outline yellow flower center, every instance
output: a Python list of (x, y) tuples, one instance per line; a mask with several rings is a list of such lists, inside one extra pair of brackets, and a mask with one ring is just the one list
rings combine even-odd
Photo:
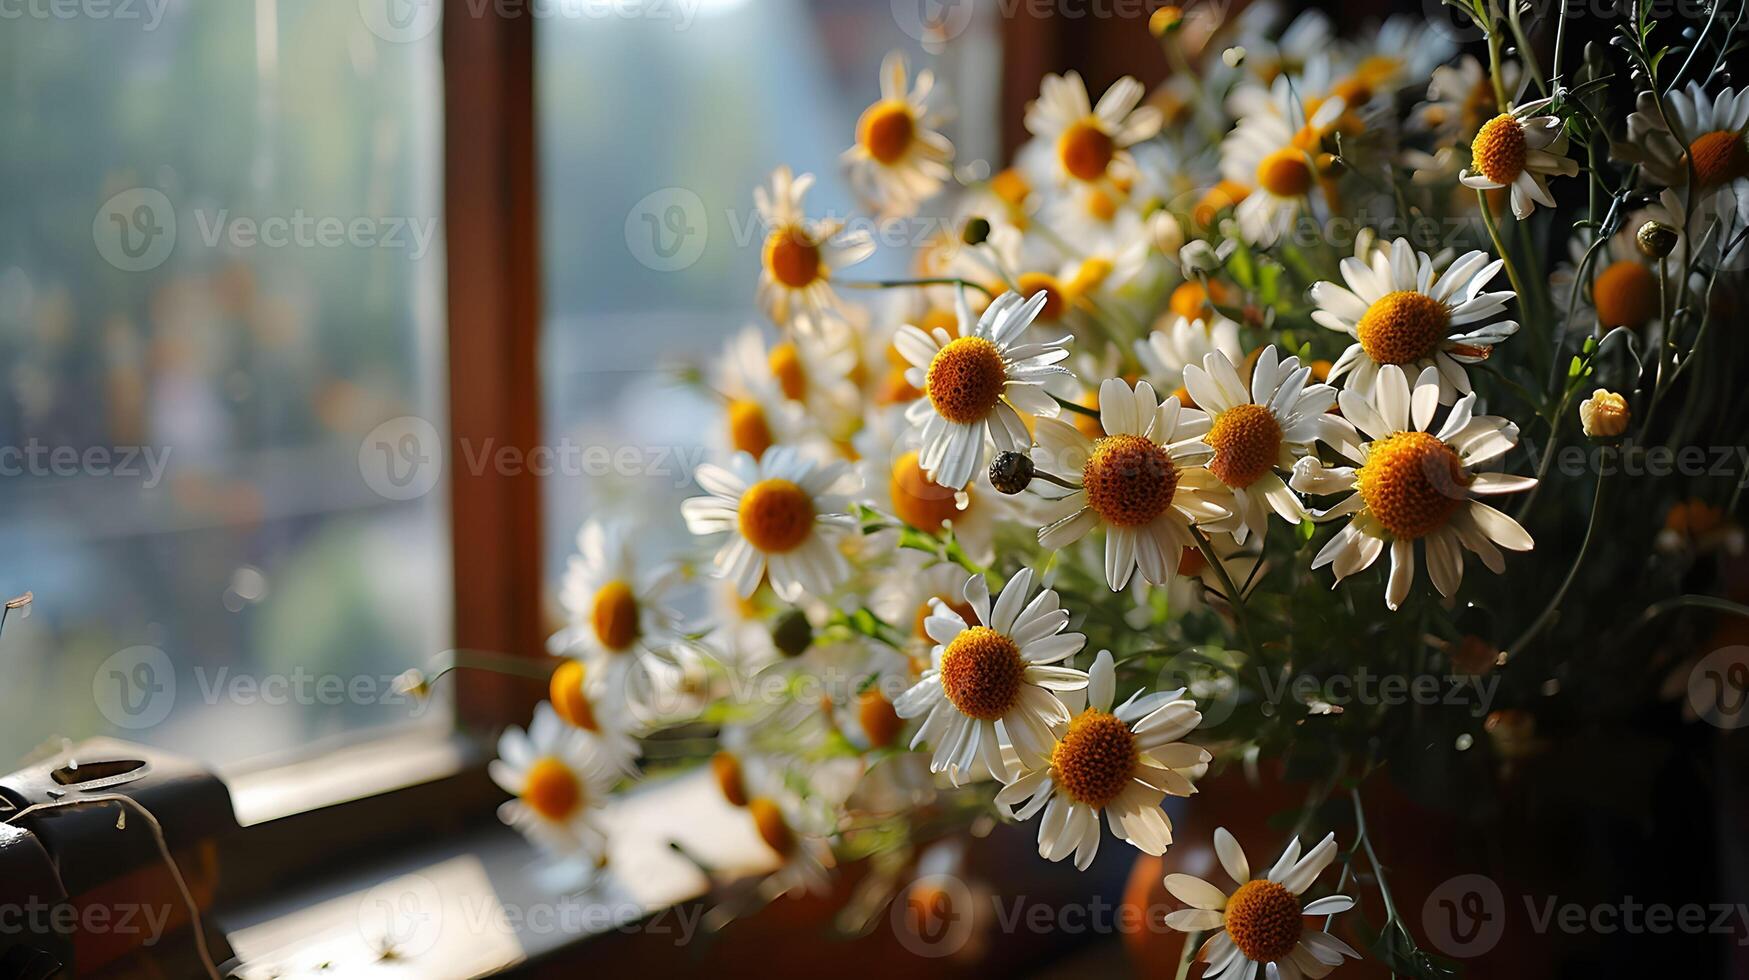
[(1072, 720), (1067, 731), (1056, 744), (1051, 756), (1051, 775), (1054, 782), (1075, 801), (1097, 808), (1105, 806), (1117, 798), (1130, 782), (1139, 754), (1134, 736), (1127, 725), (1108, 712), (1089, 708)]
[(1101, 189), (1095, 188), (1088, 193), (1084, 199), (1087, 214), (1098, 222), (1107, 223), (1113, 221), (1118, 212), (1119, 203), (1115, 197)]
[(768, 367), (786, 397), (792, 400), (801, 401), (807, 391), (807, 377), (798, 349), (794, 343), (784, 341), (773, 346), (768, 354)]
[(725, 800), (735, 806), (747, 806), (749, 801), (747, 796), (742, 768), (739, 759), (732, 753), (721, 749), (713, 755), (710, 763), (713, 776)]
[(1296, 148), (1284, 148), (1271, 153), (1259, 163), (1256, 173), (1257, 184), (1275, 197), (1299, 197), (1305, 195), (1312, 185), (1313, 175), (1304, 153)]
[(1367, 461), (1356, 474), (1357, 489), (1372, 516), (1397, 539), (1415, 540), (1442, 528), (1466, 498), (1471, 477), (1465, 473), (1457, 453), (1435, 436), (1422, 432), (1399, 432), (1371, 444)]
[(806, 540), (813, 527), (816, 514), (811, 497), (793, 482), (780, 478), (771, 478), (755, 483), (744, 493), (738, 508), (739, 530), (753, 547), (764, 553), (784, 553), (793, 550)]
[(764, 263), (771, 276), (780, 284), (791, 289), (802, 289), (825, 277), (819, 244), (800, 226), (791, 226), (773, 231), (766, 241), (764, 252)]
[(796, 843), (795, 837), (777, 804), (768, 798), (758, 797), (750, 800), (747, 804), (759, 836), (771, 849), (780, 855), (786, 856), (794, 850)]
[(955, 708), (963, 714), (979, 720), (994, 721), (1008, 713), (1018, 701), (1025, 667), (1016, 644), (1007, 636), (985, 626), (971, 626), (955, 637), (944, 652), (940, 669), (944, 692)]
[(1510, 114), (1499, 114), (1483, 125), (1473, 139), (1471, 148), (1472, 162), (1482, 174), (1495, 183), (1508, 186), (1522, 173), (1527, 155), (1527, 143), (1521, 123)]
[(1301, 935), (1303, 925), (1301, 906), (1297, 897), (1280, 883), (1258, 879), (1240, 886), (1228, 901), (1225, 911), (1225, 928), (1230, 938), (1246, 958), (1256, 963), (1269, 963), (1284, 959), (1291, 954)]
[(545, 820), (556, 822), (568, 819), (581, 805), (583, 797), (581, 784), (570, 767), (557, 758), (547, 756), (535, 760), (526, 773), (521, 799), (524, 804)]
[(1037, 321), (1048, 322), (1060, 318), (1067, 308), (1066, 289), (1057, 278), (1049, 274), (1040, 272), (1024, 272), (1018, 278), (1016, 284), (1020, 295), (1029, 300), (1042, 292), (1046, 294), (1046, 300), (1037, 317)]
[(1742, 132), (1718, 130), (1702, 134), (1690, 145), (1690, 157), (1698, 183), (1703, 188), (1714, 188), (1739, 178), (1749, 176), (1749, 147)]
[(591, 704), (583, 688), (585, 669), (580, 661), (573, 659), (565, 659), (554, 672), (549, 681), (549, 697), (557, 715), (573, 727), (590, 731), (599, 731)]
[(1092, 181), (1104, 176), (1115, 155), (1116, 143), (1101, 127), (1097, 119), (1090, 117), (1069, 125), (1058, 138), (1057, 149), (1059, 157), (1066, 172), (1079, 180)]
[(1020, 207), (1031, 192), (1030, 187), (1025, 177), (1017, 170), (1009, 168), (999, 172), (991, 179), (990, 188), (1003, 202), (1013, 207)]
[(901, 456), (894, 464), (889, 478), (889, 492), (895, 514), (907, 524), (924, 531), (934, 532), (940, 530), (946, 522), (961, 515), (954, 490), (942, 486), (928, 479), (920, 468), (918, 451), (910, 451)]
[(1131, 434), (1117, 434), (1098, 440), (1083, 469), (1083, 484), (1089, 505), (1107, 524), (1118, 527), (1135, 527), (1148, 524), (1165, 512), (1172, 502), (1179, 479), (1178, 470), (1164, 449), (1147, 438)]
[(1189, 320), (1201, 319), (1207, 322), (1211, 317), (1210, 302), (1220, 305), (1231, 305), (1236, 297), (1232, 290), (1219, 280), (1211, 280), (1206, 291), (1199, 280), (1188, 280), (1174, 288), (1169, 300), (1169, 307), (1174, 314)]
[(902, 722), (892, 704), (886, 699), (878, 688), (871, 687), (858, 696), (858, 722), (867, 737), (872, 748), (885, 748), (893, 743), (902, 727)]
[(1643, 263), (1629, 259), (1613, 262), (1598, 275), (1593, 288), (1594, 302), (1600, 324), (1606, 328), (1625, 327), (1638, 330), (1657, 316), (1659, 311), (1658, 283), (1651, 270)]
[(897, 99), (879, 101), (866, 109), (859, 118), (857, 130), (857, 141), (875, 161), (890, 165), (902, 159), (911, 146), (916, 130), (916, 121), (908, 102)]
[(1398, 291), (1389, 293), (1372, 303), (1357, 325), (1357, 337), (1367, 355), (1379, 364), (1406, 364), (1431, 356), (1449, 331), (1450, 315), (1446, 305), (1418, 291)]
[(727, 416), (730, 440), (735, 450), (747, 452), (757, 460), (775, 441), (763, 408), (757, 402), (750, 399), (732, 399), (727, 406)]
[(998, 402), (1006, 382), (1006, 371), (999, 351), (991, 341), (979, 337), (963, 337), (951, 341), (935, 355), (926, 376), (926, 391), (936, 411), (951, 422), (966, 424), (982, 420)]
[(1213, 421), (1205, 441), (1216, 450), (1207, 468), (1228, 487), (1243, 488), (1249, 486), (1271, 470), (1278, 458), (1282, 440), (1282, 432), (1279, 422), (1268, 408), (1253, 404), (1240, 404), (1218, 414)]
[(1351, 108), (1363, 106), (1371, 101), (1374, 93), (1371, 81), (1359, 73), (1336, 84), (1332, 89), (1332, 95), (1343, 98), (1346, 107)]
[(618, 652), (628, 649), (639, 638), (639, 605), (630, 585), (622, 580), (613, 580), (602, 586), (594, 596), (591, 614), (591, 624), (600, 643), (609, 651)]

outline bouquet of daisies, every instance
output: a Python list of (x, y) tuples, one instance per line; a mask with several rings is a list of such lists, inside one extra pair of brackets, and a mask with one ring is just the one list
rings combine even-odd
[[(572, 622), (554, 638), (551, 703), (503, 738), (492, 774), (513, 797), (503, 815), (555, 852), (599, 858), (604, 843), (590, 814), (666, 738), (709, 772), (780, 860), (763, 894), (825, 889), (837, 862), (866, 858), (874, 881), (898, 882), (923, 842), (992, 819), (1032, 824), (1042, 859), (1088, 866), (1106, 835), (1151, 856), (1174, 843), (1167, 807), (1234, 760), (1282, 762), (1308, 786), (1292, 843), (1264, 870), (1223, 830), (1211, 842), (1236, 890), (1173, 874), (1171, 927), (1202, 934), (1209, 977), (1321, 977), (1358, 950), (1306, 921), (1356, 904), (1314, 883), (1340, 857), (1349, 891), (1358, 888), (1365, 819), (1325, 827), (1325, 798), (1390, 774), (1398, 755), (1449, 776), (1452, 806), (1488, 793), (1500, 767), (1586, 723), (1588, 706), (1657, 696), (1711, 623), (1749, 611), (1719, 594), (1712, 568), (1741, 545), (1732, 522), (1745, 474), (1628, 465), (1742, 432), (1749, 405), (1728, 366), (1745, 353), (1736, 320), (1749, 244), (1749, 96), (1716, 81), (1741, 46), (1744, 3), (1718, 0), (1702, 25), (1653, 21), (1643, 4), (1610, 26), (1612, 44), (1576, 46), (1563, 23), (1523, 22), (1520, 8), (1460, 0), (1440, 27), (1402, 18), (1344, 39), (1321, 14), (1162, 8), (1149, 22), (1172, 73), (1155, 92), (1127, 77), (1095, 97), (1075, 73), (1047, 76), (1024, 121), (1033, 138), (996, 174), (956, 160), (933, 75), (890, 55), (843, 162), (875, 222), (933, 221), (938, 230), (901, 281), (857, 277), (874, 238), (808, 213), (811, 177), (780, 168), (753, 194), (765, 226), (758, 291), (769, 320), (734, 337), (714, 374), (690, 374), (718, 405), (718, 453), (679, 512), (701, 552), (655, 565), (606, 517), (583, 528), (560, 596)], [(1405, 709), (1385, 698), (1338, 703), (1322, 681), (1364, 673), (1490, 677), (1496, 711)], [(1373, 956), (1412, 976), (1435, 969), (1395, 919), (1354, 934)], [(1440, 753), (1485, 755), (1499, 766), (1432, 766)], [(696, 623), (670, 607), (703, 594), (712, 616)]]

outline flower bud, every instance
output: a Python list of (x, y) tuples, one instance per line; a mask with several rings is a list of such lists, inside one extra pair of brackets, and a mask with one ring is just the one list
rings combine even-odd
[(1185, 243), (1185, 237), (1179, 222), (1169, 210), (1161, 208), (1152, 213), (1147, 220), (1147, 231), (1154, 246), (1163, 254), (1169, 255), (1180, 252)]
[(1631, 413), (1624, 396), (1600, 388), (1579, 405), (1579, 410), (1584, 434), (1591, 438), (1613, 438), (1624, 434), (1631, 419)]
[(1207, 274), (1212, 273), (1222, 267), (1223, 263), (1215, 248), (1205, 240), (1197, 239), (1189, 242), (1182, 247), (1179, 253), (1180, 261), (1187, 279), (1195, 278), (1198, 274)]
[(1641, 225), (1635, 234), (1636, 246), (1641, 253), (1650, 258), (1657, 259), (1667, 257), (1674, 249), (1678, 240), (1678, 231), (1666, 224), (1653, 220)]
[(812, 625), (801, 610), (791, 609), (779, 616), (772, 628), (772, 640), (777, 649), (785, 655), (792, 657), (799, 656), (811, 646), (813, 639)]
[(967, 220), (963, 226), (961, 232), (962, 241), (969, 246), (976, 246), (984, 243), (989, 237), (992, 227), (988, 220), (980, 216), (974, 216)]
[(1036, 469), (1032, 460), (1024, 453), (1013, 451), (1005, 451), (997, 454), (990, 467), (989, 475), (992, 485), (1000, 492), (1011, 495), (1020, 493), (1026, 489), (1035, 475)]
[(1162, 37), (1168, 33), (1177, 30), (1183, 23), (1183, 12), (1181, 8), (1176, 6), (1165, 6), (1155, 11), (1150, 17), (1148, 26), (1151, 33), (1156, 37)]

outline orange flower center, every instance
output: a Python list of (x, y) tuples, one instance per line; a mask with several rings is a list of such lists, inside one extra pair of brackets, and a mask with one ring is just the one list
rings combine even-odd
[(1117, 798), (1129, 783), (1139, 755), (1135, 738), (1128, 726), (1110, 713), (1089, 708), (1072, 720), (1067, 731), (1056, 744), (1051, 756), (1051, 775), (1054, 782), (1075, 801), (1097, 808), (1105, 806)]
[(798, 401), (802, 400), (807, 390), (807, 376), (796, 344), (786, 341), (773, 346), (768, 355), (768, 367), (786, 397)]
[(755, 401), (748, 399), (733, 399), (728, 403), (727, 416), (730, 440), (735, 450), (747, 452), (757, 460), (775, 441), (763, 408)]
[(768, 553), (786, 553), (798, 547), (808, 536), (813, 527), (816, 514), (811, 497), (797, 485), (787, 479), (773, 478), (754, 483), (744, 494), (738, 507), (738, 522), (741, 533), (755, 549)]
[(946, 522), (962, 514), (957, 505), (955, 491), (935, 483), (925, 476), (918, 462), (918, 451), (910, 451), (899, 457), (892, 469), (889, 481), (889, 492), (896, 515), (907, 524), (924, 531), (934, 532), (940, 530)]
[(991, 180), (990, 188), (1002, 201), (1013, 207), (1021, 206), (1031, 191), (1026, 179), (1018, 170), (1008, 168), (996, 174)]
[(582, 787), (573, 771), (561, 760), (549, 756), (537, 759), (527, 770), (521, 798), (524, 804), (545, 820), (556, 822), (568, 819), (582, 803)]
[(963, 337), (951, 341), (935, 355), (926, 376), (926, 392), (937, 412), (949, 421), (966, 424), (982, 420), (998, 402), (1006, 382), (1006, 371), (999, 351), (991, 341), (979, 337)]
[(1192, 216), (1197, 226), (1208, 227), (1213, 225), (1220, 212), (1236, 206), (1249, 194), (1249, 189), (1243, 185), (1229, 180), (1222, 180), (1215, 187), (1208, 189), (1193, 209)]
[(859, 118), (857, 132), (858, 142), (873, 159), (883, 164), (893, 165), (904, 157), (912, 144), (916, 130), (916, 121), (908, 102), (897, 99), (879, 101), (866, 109)]
[(1593, 298), (1599, 321), (1605, 328), (1626, 327), (1637, 330), (1658, 316), (1659, 308), (1658, 283), (1652, 271), (1643, 263), (1629, 259), (1613, 262), (1598, 275), (1593, 288)]
[(791, 289), (802, 289), (824, 277), (819, 244), (800, 226), (791, 226), (773, 231), (766, 241), (764, 252), (764, 263), (771, 276), (780, 284)]
[(858, 697), (858, 721), (873, 748), (884, 748), (892, 744), (902, 727), (902, 722), (892, 705), (877, 688), (871, 687)]
[(1714, 188), (1739, 178), (1749, 176), (1749, 147), (1742, 132), (1718, 130), (1702, 134), (1690, 145), (1690, 157), (1698, 183), (1703, 188)]
[(1148, 524), (1165, 512), (1172, 502), (1179, 479), (1179, 472), (1164, 448), (1144, 437), (1131, 434), (1118, 434), (1099, 439), (1083, 468), (1083, 484), (1089, 505), (1107, 524), (1118, 527), (1135, 527)]
[(1216, 450), (1207, 468), (1228, 487), (1243, 488), (1249, 486), (1271, 470), (1278, 458), (1282, 440), (1282, 431), (1278, 421), (1269, 409), (1255, 404), (1240, 404), (1216, 415), (1205, 441)]
[(1228, 901), (1225, 911), (1225, 928), (1230, 938), (1246, 958), (1254, 962), (1269, 963), (1284, 959), (1291, 954), (1301, 935), (1303, 924), (1301, 906), (1297, 897), (1284, 886), (1275, 882), (1260, 879), (1248, 882), (1239, 888)]
[(1476, 168), (1492, 182), (1509, 186), (1523, 171), (1527, 153), (1527, 144), (1521, 123), (1510, 114), (1499, 114), (1478, 129), (1471, 146), (1472, 161)]
[(1088, 215), (1097, 221), (1103, 223), (1108, 223), (1114, 220), (1118, 212), (1119, 202), (1110, 194), (1101, 189), (1095, 188), (1086, 195), (1084, 202)]
[(746, 791), (742, 767), (738, 757), (725, 750), (713, 754), (710, 764), (713, 776), (726, 801), (735, 806), (747, 806), (749, 802)]
[(1399, 432), (1371, 444), (1367, 461), (1357, 473), (1357, 489), (1371, 514), (1397, 539), (1415, 540), (1442, 528), (1466, 498), (1471, 477), (1465, 473), (1457, 453), (1437, 437), (1423, 432)]
[(591, 614), (591, 624), (600, 644), (609, 651), (620, 652), (629, 648), (639, 638), (639, 605), (630, 585), (622, 580), (613, 580), (602, 586), (594, 596)]
[(758, 797), (750, 800), (747, 806), (753, 818), (756, 830), (763, 841), (774, 851), (783, 857), (794, 851), (796, 839), (777, 804), (768, 798)]
[(1065, 171), (1079, 180), (1092, 181), (1104, 176), (1115, 156), (1116, 143), (1101, 127), (1098, 120), (1090, 117), (1073, 123), (1062, 132), (1057, 145), (1058, 154)]
[(1299, 197), (1305, 195), (1312, 185), (1313, 175), (1304, 153), (1295, 148), (1284, 148), (1271, 153), (1260, 162), (1256, 171), (1256, 180), (1261, 187), (1276, 197)]
[(1188, 280), (1174, 289), (1169, 300), (1169, 306), (1173, 313), (1189, 320), (1209, 320), (1211, 313), (1209, 306), (1212, 297), (1213, 304), (1230, 305), (1235, 297), (1233, 291), (1219, 280), (1211, 280), (1207, 290), (1199, 280)]
[(1357, 325), (1357, 337), (1367, 355), (1379, 364), (1406, 364), (1431, 356), (1449, 330), (1450, 314), (1445, 305), (1425, 294), (1414, 291), (1398, 291), (1386, 294), (1370, 306)]
[(590, 731), (599, 731), (591, 704), (583, 688), (585, 671), (583, 663), (574, 659), (565, 659), (551, 675), (549, 686), (549, 697), (556, 714), (567, 723), (574, 727)]
[(1007, 636), (985, 626), (971, 626), (955, 637), (944, 652), (940, 669), (944, 692), (955, 708), (963, 714), (979, 720), (994, 721), (1008, 713), (1018, 701), (1025, 667), (1017, 645)]
[(1060, 318), (1067, 308), (1067, 302), (1065, 289), (1057, 278), (1049, 274), (1040, 272), (1024, 272), (1018, 278), (1016, 284), (1021, 295), (1029, 300), (1042, 292), (1046, 294), (1046, 300), (1036, 320), (1047, 322)]

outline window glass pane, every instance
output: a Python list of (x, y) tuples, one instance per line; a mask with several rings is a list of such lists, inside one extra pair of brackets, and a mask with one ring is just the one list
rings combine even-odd
[[(538, 53), (546, 323), (542, 356), (547, 439), (559, 450), (547, 488), (548, 580), (556, 588), (582, 519), (605, 509), (635, 522), (652, 550), (688, 541), (677, 510), (701, 453), (719, 448), (721, 411), (672, 378), (681, 362), (711, 368), (731, 334), (753, 322), (771, 327), (755, 301), (763, 233), (752, 195), (781, 163), (819, 178), (807, 201), (810, 215), (864, 221), (838, 157), (852, 143), (858, 114), (879, 96), (879, 65), (889, 50), (905, 51), (913, 69), (930, 68), (951, 93), (959, 115), (947, 128), (963, 163), (995, 159), (995, 17), (956, 24), (951, 56), (937, 57), (922, 50), (921, 8), (864, 0), (697, 0), (678, 4), (621, 5), (624, 16), (589, 16), (608, 6), (578, 4), (573, 15), (557, 13), (538, 24)], [(854, 270), (856, 279), (902, 274), (911, 252), (903, 238)], [(931, 229), (928, 216), (897, 228), (899, 235)]]
[(451, 631), (446, 493), (432, 468), (408, 468), (444, 431), (441, 80), (437, 32), (371, 24), (357, 0), (176, 0), (166, 3), (19, 6), (0, 34), (0, 181), (0, 373), (0, 593), (35, 592), (29, 617), (8, 619), (0, 647), (6, 677), (0, 758), (16, 760), (48, 732), (74, 737), (106, 732), (226, 763), (409, 717), (407, 704), (385, 703), (390, 677), (446, 648)]

